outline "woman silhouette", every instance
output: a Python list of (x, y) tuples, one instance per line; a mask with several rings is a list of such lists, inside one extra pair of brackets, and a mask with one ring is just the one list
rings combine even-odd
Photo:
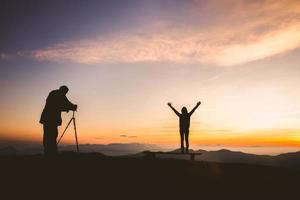
[(188, 112), (186, 107), (184, 107), (181, 109), (181, 113), (178, 112), (171, 104), (172, 103), (168, 103), (168, 105), (175, 113), (179, 118), (180, 135), (181, 141), (181, 152), (184, 153), (184, 141), (185, 139), (186, 147), (186, 153), (189, 153), (189, 136), (190, 118), (191, 116), (201, 103), (200, 100), (196, 105), (191, 111), (192, 112)]

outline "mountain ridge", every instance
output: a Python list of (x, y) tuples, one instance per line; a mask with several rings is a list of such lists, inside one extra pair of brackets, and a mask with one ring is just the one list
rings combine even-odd
[[(195, 150), (191, 149), (190, 152), (201, 153), (202, 155), (194, 157), (196, 161), (218, 162), (227, 163), (240, 163), (253, 164), (273, 166), (288, 167), (289, 168), (300, 169), (300, 151), (294, 152), (284, 153), (277, 155), (258, 155), (249, 153), (245, 153), (241, 151), (234, 151), (226, 149), (223, 149), (211, 151), (200, 149)], [(86, 153), (89, 152), (98, 152), (110, 156), (124, 156), (139, 157), (143, 156), (144, 151), (180, 152), (182, 150), (178, 149), (170, 150), (161, 148), (157, 145), (137, 143), (112, 143), (110, 144), (83, 144), (79, 146), (81, 151)], [(20, 155), (28, 153), (29, 154), (42, 154), (42, 146), (29, 146), (28, 148), (24, 147), (19, 149), (12, 146), (8, 146), (0, 148), (0, 156), (7, 155)], [(183, 155), (158, 155), (157, 158), (189, 159), (189, 156), (187, 156)], [(73, 151), (76, 149), (74, 145), (59, 146), (59, 151), (63, 152), (66, 151)]]

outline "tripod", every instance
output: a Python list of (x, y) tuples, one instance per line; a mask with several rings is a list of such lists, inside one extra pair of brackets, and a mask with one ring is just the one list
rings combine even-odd
[(57, 143), (58, 145), (64, 135), (66, 131), (73, 120), (74, 129), (75, 133), (75, 137), (76, 141), (77, 152), (79, 152), (79, 148), (77, 134), (76, 126), (75, 117), (75, 111), (73, 111), (73, 115), (69, 122), (68, 123), (65, 129), (59, 139)]

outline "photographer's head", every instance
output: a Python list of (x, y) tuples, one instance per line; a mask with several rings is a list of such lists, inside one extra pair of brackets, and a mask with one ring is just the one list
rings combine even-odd
[(63, 94), (67, 94), (69, 90), (67, 86), (64, 85), (59, 88), (59, 89)]

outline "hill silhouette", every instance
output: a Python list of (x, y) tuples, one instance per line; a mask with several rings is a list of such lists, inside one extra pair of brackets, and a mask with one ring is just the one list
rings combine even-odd
[(5, 155), (16, 155), (17, 154), (17, 150), (13, 147), (9, 146), (1, 148), (0, 149), (0, 156)]
[[(252, 164), (274, 166), (285, 167), (292, 168), (300, 170), (300, 151), (298, 152), (286, 153), (274, 156), (266, 155), (259, 155), (246, 153), (238, 151), (232, 151), (225, 149), (218, 150), (214, 151), (208, 151), (200, 149), (196, 150), (190, 149), (190, 153), (201, 153), (201, 156), (197, 156), (194, 158), (198, 161), (218, 162), (227, 163), (239, 163)], [(96, 152), (111, 156), (119, 156), (142, 157), (144, 156), (143, 151), (151, 150), (152, 151), (164, 151), (168, 150), (155, 145), (136, 143), (113, 143), (111, 144), (81, 144), (80, 147), (81, 152), (87, 153), (90, 152)], [(21, 144), (15, 146), (13, 145), (2, 146), (0, 149), (0, 155), (26, 155), (28, 154), (33, 155), (42, 153), (42, 146), (38, 144), (19, 145)], [(166, 158), (183, 159), (188, 160), (191, 158), (189, 156), (181, 155), (158, 155), (157, 158)], [(59, 147), (60, 152), (68, 151), (72, 151), (77, 148), (73, 145), (63, 145)], [(181, 152), (181, 149), (176, 149), (168, 152)]]
[(77, 154), (73, 153), (65, 153), (53, 158), (46, 158), (40, 155), (32, 156), (5, 156), (0, 157), (1, 167), (1, 183), (2, 195), (9, 195), (10, 199), (18, 198), (17, 196), (24, 198), (34, 197), (61, 198), (71, 199), (72, 198), (88, 199), (95, 198), (99, 199), (108, 197), (112, 198), (133, 199), (140, 199), (149, 198), (162, 199), (196, 197), (200, 199), (291, 199), (297, 194), (300, 177), (299, 171), (291, 170), (283, 168), (255, 165), (243, 164), (235, 164), (211, 162), (196, 162), (174, 159), (149, 159), (142, 157), (138, 158), (128, 157), (111, 157), (96, 153)]
[(278, 155), (274, 156), (266, 155), (261, 155), (249, 154), (241, 152), (229, 151), (230, 150), (221, 149), (223, 150), (216, 151), (204, 152), (202, 156), (197, 158), (199, 159), (198, 160), (210, 161), (215, 162), (236, 163), (243, 163), (254, 164), (265, 165), (276, 166), (300, 169), (300, 152), (288, 153)]
[[(103, 153), (107, 155), (115, 156), (133, 154), (144, 151), (145, 150), (165, 150), (165, 149), (153, 144), (131, 143), (111, 143), (109, 144), (81, 144), (79, 145), (81, 152), (96, 152)], [(2, 149), (9, 148), (13, 148), (16, 150), (16, 154), (23, 155), (43, 154), (43, 148), (41, 143), (39, 142), (34, 142), (30, 143), (22, 142), (8, 141), (4, 143), (0, 141), (0, 150)], [(73, 145), (60, 145), (59, 147), (59, 151), (73, 151), (77, 147)], [(8, 155), (4, 151), (2, 155)]]
[[(225, 149), (214, 151), (207, 151), (199, 149), (200, 150), (190, 150), (190, 153), (200, 153), (203, 155), (196, 156), (195, 160), (198, 161), (214, 162), (229, 163), (253, 164), (258, 165), (274, 166), (292, 168), (300, 170), (300, 152), (287, 153), (274, 156), (266, 155), (259, 155), (246, 153), (238, 151), (232, 151)], [(191, 158), (185, 154), (179, 155), (175, 155), (157, 154), (156, 158), (164, 158), (181, 159), (188, 160)], [(178, 153), (181, 151), (180, 148), (169, 152)]]

